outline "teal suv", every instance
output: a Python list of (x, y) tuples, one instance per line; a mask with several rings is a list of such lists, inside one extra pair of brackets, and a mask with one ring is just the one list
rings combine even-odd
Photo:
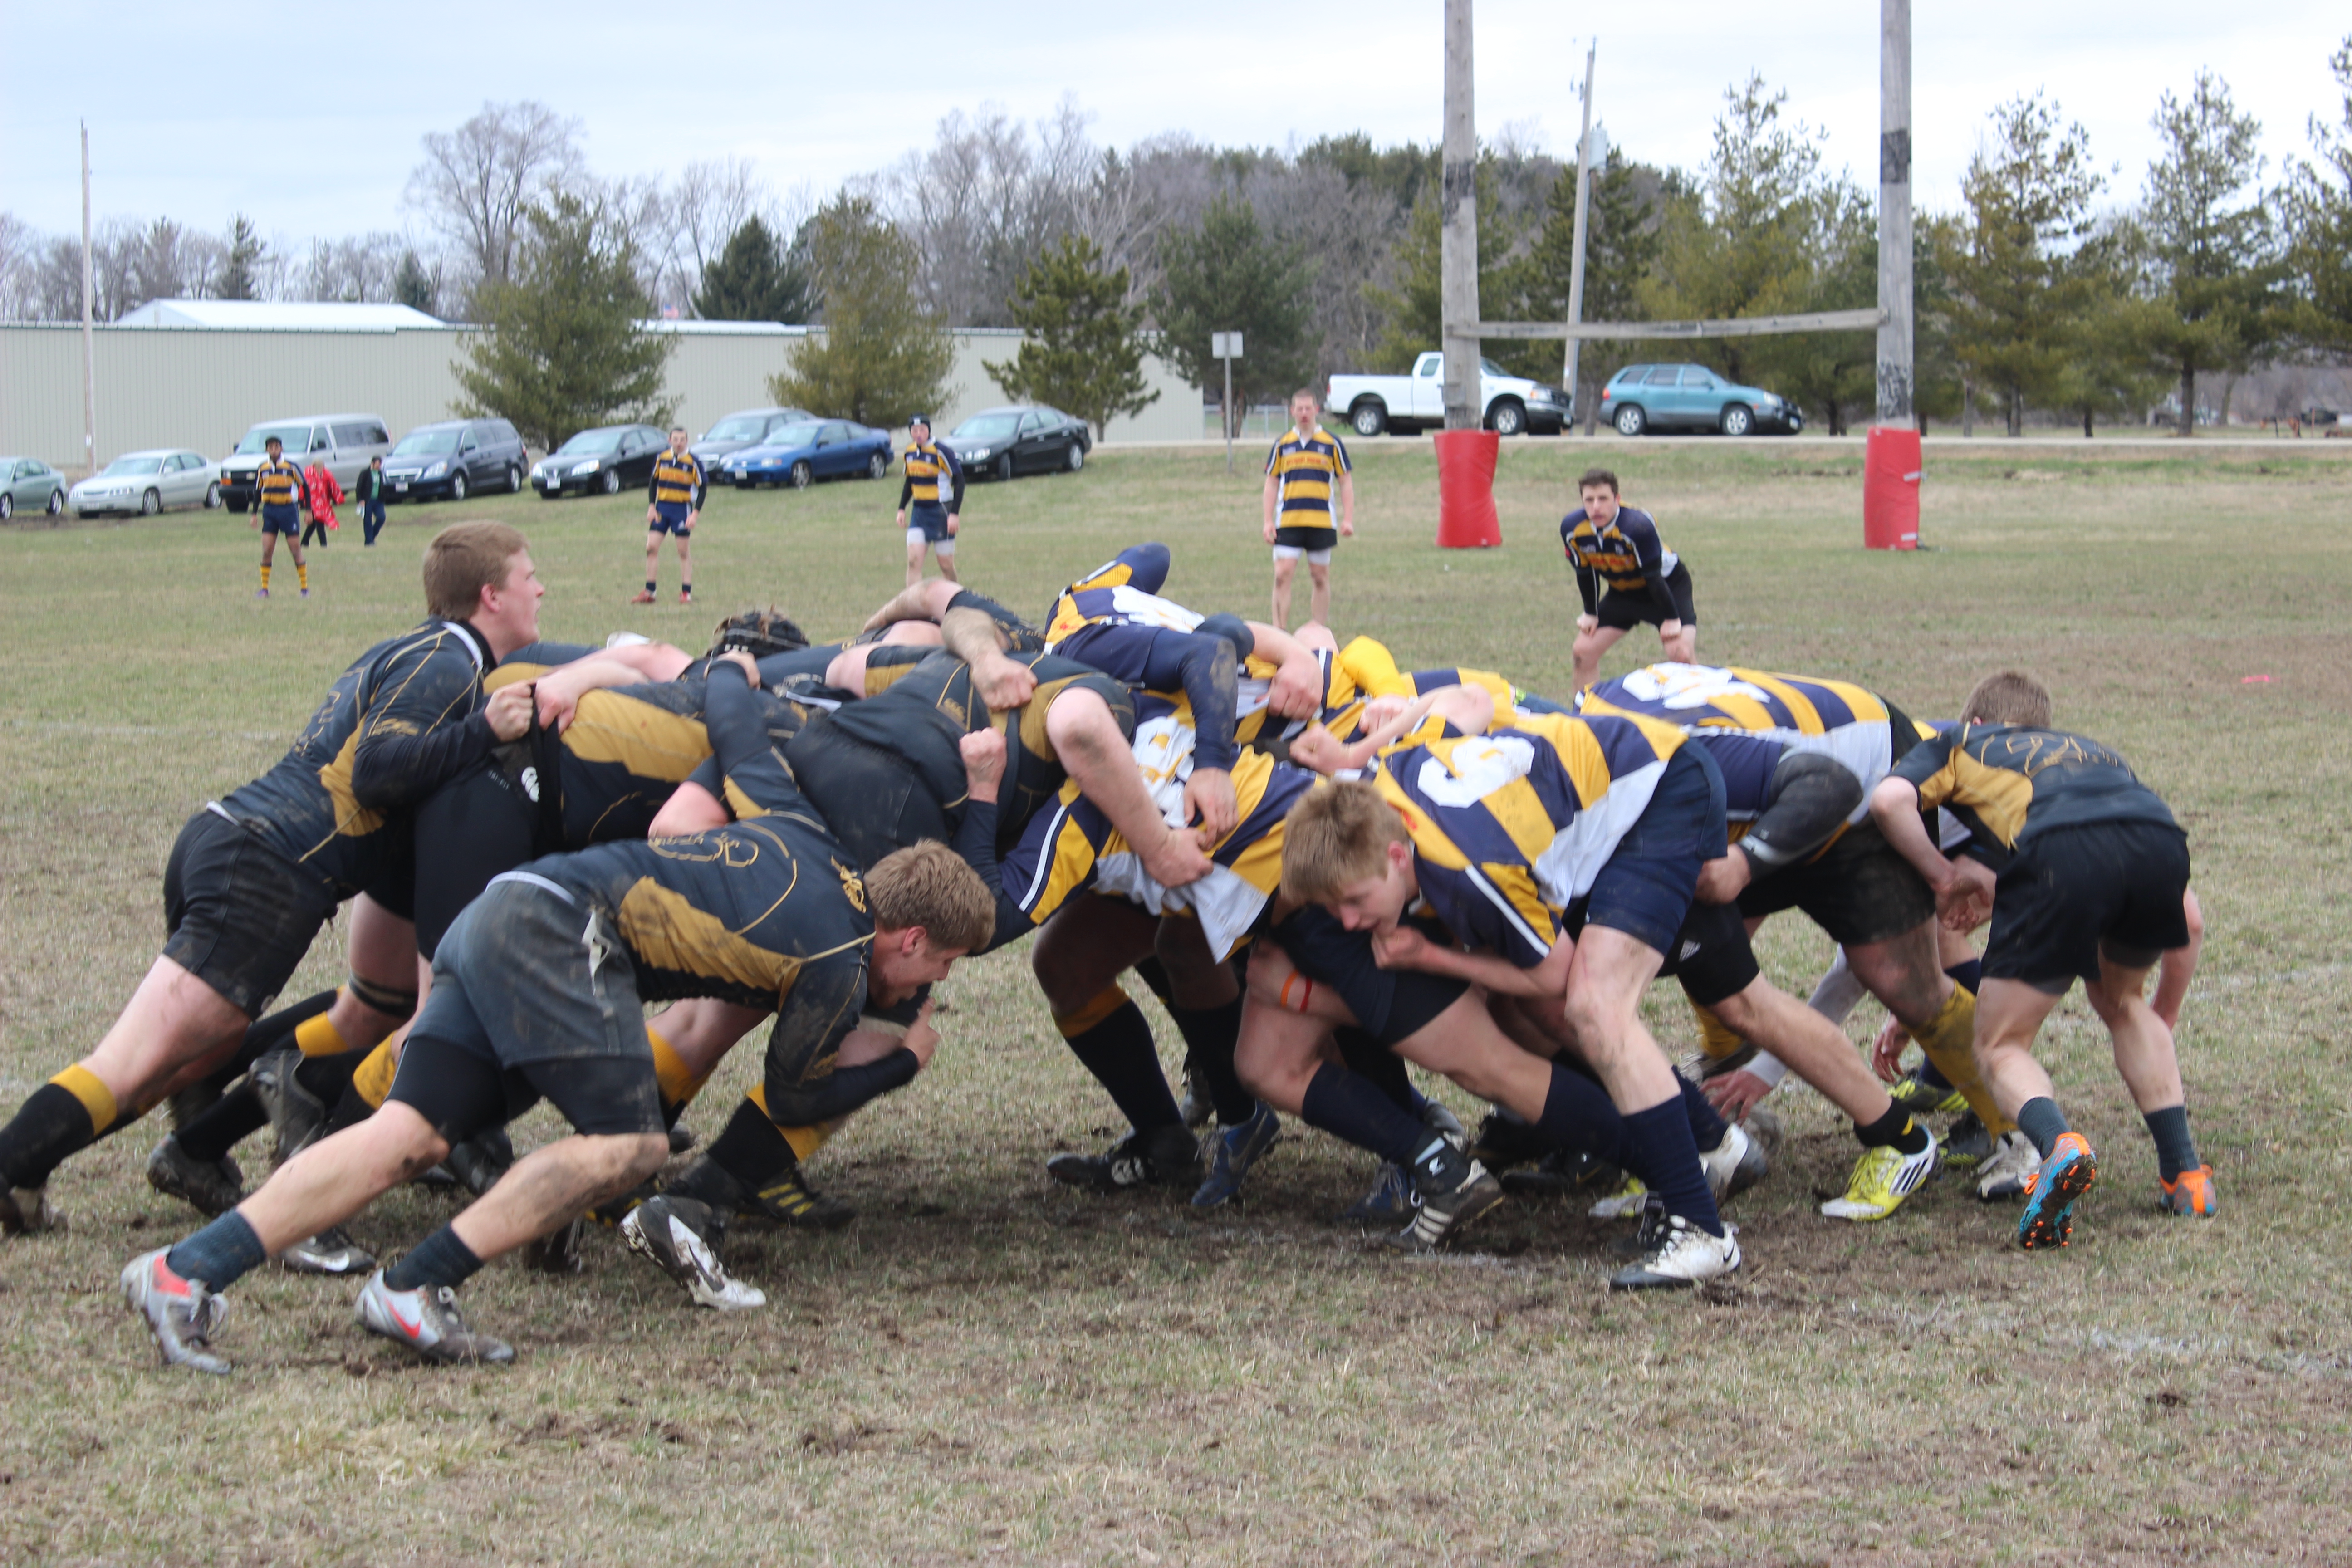
[(1614, 374), (1601, 391), (1598, 416), (1626, 437), (1637, 437), (1651, 431), (1709, 431), (1735, 437), (1761, 433), (1798, 434), (1803, 427), (1803, 415), (1795, 405), (1768, 391), (1733, 383), (1701, 365), (1690, 363), (1630, 364)]

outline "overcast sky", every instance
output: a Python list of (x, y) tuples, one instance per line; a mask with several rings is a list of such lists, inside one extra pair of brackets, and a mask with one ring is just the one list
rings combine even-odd
[[(0, 208), (50, 232), (79, 228), (77, 121), (90, 122), (97, 216), (167, 215), (205, 229), (243, 210), (267, 236), (295, 239), (414, 225), (401, 200), (423, 133), (457, 124), (487, 100), (538, 99), (583, 121), (591, 164), (605, 174), (667, 173), (699, 157), (747, 155), (779, 191), (804, 184), (820, 194), (927, 142), (942, 113), (993, 102), (1033, 120), (1072, 94), (1110, 145), (1176, 130), (1210, 142), (1279, 146), (1359, 130), (1383, 144), (1441, 134), (1442, 61), (1438, 0), (1364, 0), (1328, 8), (1188, 0), (1160, 7), (815, 5), (691, 8), (411, 0), (366, 7), (270, 5), (0, 3), (11, 68), (0, 102)], [(2158, 94), (2210, 66), (2262, 120), (2271, 165), (2306, 150), (2305, 118), (2338, 111), (2326, 58), (2352, 28), (2352, 13), (2313, 3), (2240, 8), (2189, 0), (1982, 0), (1916, 6), (1914, 59), (1917, 200), (1948, 207), (1991, 107), (2041, 88), (2087, 127), (2101, 165), (2121, 163), (2116, 195), (2136, 192), (2155, 143), (2147, 121)], [(1879, 103), (1875, 0), (1626, 6), (1486, 0), (1477, 6), (1477, 115), (1484, 136), (1517, 125), (1553, 153), (1572, 153), (1584, 41), (1599, 32), (1597, 115), (1633, 157), (1696, 167), (1725, 87), (1756, 70), (1790, 93), (1790, 112), (1828, 131), (1827, 161), (1874, 184)]]

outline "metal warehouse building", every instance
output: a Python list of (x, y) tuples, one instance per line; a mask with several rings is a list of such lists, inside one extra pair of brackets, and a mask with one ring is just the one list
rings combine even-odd
[[(472, 328), (441, 321), (400, 305), (158, 300), (94, 331), (98, 459), (148, 447), (185, 447), (221, 457), (253, 423), (328, 410), (366, 411), (383, 417), (395, 434), (453, 415), (461, 395), (453, 367)], [(71, 473), (83, 468), (82, 348), (79, 325), (0, 325), (0, 453), (37, 458)], [(792, 346), (814, 329), (759, 323), (661, 321), (646, 324), (678, 340), (667, 368), (667, 395), (678, 421), (698, 433), (730, 411), (770, 404), (765, 381), (784, 369)], [(950, 397), (937, 413), (944, 432), (966, 413), (1004, 400), (982, 363), (1010, 359), (1022, 337), (1016, 330), (957, 330)], [(1138, 418), (1114, 420), (1105, 437), (1110, 442), (1201, 438), (1201, 396), (1161, 361), (1147, 358), (1144, 374), (1161, 396)]]

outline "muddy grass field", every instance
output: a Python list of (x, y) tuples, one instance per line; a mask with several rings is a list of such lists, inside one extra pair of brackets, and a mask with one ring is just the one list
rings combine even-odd
[[(1615, 1226), (1515, 1201), (1440, 1259), (1402, 1258), (1335, 1217), (1370, 1179), (1370, 1158), (1292, 1127), (1234, 1211), (1197, 1216), (1178, 1194), (1103, 1201), (1049, 1184), (1045, 1157), (1116, 1137), (1115, 1113), (1058, 1042), (1020, 949), (965, 965), (941, 991), (944, 1044), (929, 1073), (860, 1117), (810, 1170), (861, 1219), (830, 1237), (738, 1227), (729, 1256), (770, 1307), (720, 1319), (599, 1232), (576, 1280), (490, 1268), (466, 1292), (474, 1321), (518, 1343), (509, 1370), (427, 1370), (354, 1327), (351, 1285), (260, 1271), (231, 1294), (226, 1381), (163, 1372), (113, 1283), (122, 1260), (191, 1226), (141, 1173), (160, 1126), (139, 1125), (68, 1163), (53, 1185), (71, 1232), (0, 1243), (0, 1562), (257, 1563), (2240, 1563), (2352, 1561), (2352, 1333), (2343, 1307), (2352, 1098), (2343, 1068), (2352, 805), (2352, 454), (2320, 447), (1929, 444), (1922, 554), (1862, 552), (1858, 443), (1509, 442), (1499, 479), (1503, 550), (1434, 551), (1434, 471), (1425, 443), (1360, 446), (1360, 533), (1338, 559), (1337, 629), (1381, 636), (1406, 667), (1472, 663), (1564, 696), (1573, 592), (1553, 531), (1586, 461), (1611, 461), (1694, 566), (1704, 659), (1862, 680), (1923, 717), (1948, 714), (1985, 669), (2020, 665), (2053, 688), (2060, 722), (2116, 744), (2188, 826), (2210, 935), (2179, 1034), (2196, 1136), (2221, 1177), (2221, 1220), (2161, 1221), (2151, 1150), (2078, 996), (2044, 1036), (2064, 1104), (2106, 1156), (2068, 1250), (2029, 1257), (1956, 1175), (1873, 1227), (1817, 1219), (1857, 1150), (1822, 1100), (1784, 1089), (1773, 1174), (1733, 1204), (1748, 1268), (1703, 1295), (1626, 1300), (1604, 1289)], [(839, 635), (900, 582), (892, 481), (715, 498), (695, 539), (698, 606), (624, 607), (641, 575), (641, 500), (401, 508), (379, 548), (362, 552), (352, 520), (313, 566), (314, 597), (252, 601), (257, 536), (223, 513), (0, 533), (0, 1114), (95, 1042), (152, 957), (163, 855), (186, 814), (268, 766), (352, 656), (419, 617), (417, 554), (431, 528), (467, 516), (503, 516), (531, 535), (551, 636), (593, 640), (625, 627), (698, 647), (721, 613), (772, 597), (820, 637)], [(1139, 538), (1174, 546), (1173, 594), (1200, 608), (1266, 614), (1254, 460), (1228, 479), (1221, 454), (1101, 451), (1081, 474), (973, 489), (961, 542), (968, 580), (1034, 614), (1064, 581)], [(453, 1203), (409, 1189), (353, 1226), (381, 1254), (421, 1240)], [(1760, 939), (1772, 977), (1802, 994), (1831, 950), (1792, 914)], [(710, 1133), (758, 1068), (740, 1052), (687, 1117)], [(1679, 1053), (1696, 1035), (1671, 984), (1652, 993), (1652, 1026)], [(340, 921), (287, 994), (338, 979)], [(543, 1111), (516, 1129), (525, 1148), (556, 1133)]]

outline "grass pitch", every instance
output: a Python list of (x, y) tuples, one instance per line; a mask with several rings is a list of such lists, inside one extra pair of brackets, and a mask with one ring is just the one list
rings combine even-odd
[[(2196, 1134), (2222, 1183), (2218, 1223), (2160, 1221), (2151, 1151), (2078, 996), (2044, 1035), (2066, 1107), (2108, 1157), (2068, 1251), (2030, 1258), (2009, 1244), (2015, 1217), (1948, 1178), (1874, 1227), (1815, 1218), (1857, 1151), (1818, 1098), (1783, 1093), (1787, 1139), (1769, 1181), (1731, 1205), (1749, 1262), (1734, 1282), (1693, 1297), (1612, 1299), (1606, 1228), (1560, 1208), (1512, 1204), (1443, 1259), (1401, 1259), (1332, 1220), (1371, 1175), (1370, 1160), (1294, 1127), (1234, 1213), (1196, 1217), (1178, 1196), (1105, 1202), (1049, 1185), (1044, 1157), (1114, 1136), (1116, 1114), (1059, 1044), (1019, 951), (967, 965), (942, 991), (945, 1044), (930, 1073), (860, 1117), (811, 1173), (863, 1214), (836, 1237), (740, 1230), (730, 1258), (772, 1305), (733, 1319), (701, 1313), (604, 1233), (572, 1282), (492, 1267), (467, 1289), (468, 1311), (520, 1348), (509, 1371), (427, 1370), (353, 1327), (350, 1286), (260, 1271), (232, 1293), (226, 1381), (162, 1372), (113, 1285), (123, 1259), (192, 1226), (141, 1176), (152, 1123), (72, 1160), (55, 1183), (72, 1232), (0, 1247), (0, 1561), (311, 1562), (2039, 1562), (2341, 1561), (2352, 1552), (2352, 1335), (2344, 1319), (2347, 931), (2352, 452), (1931, 443), (1921, 555), (1860, 551), (1858, 444), (1507, 442), (1498, 481), (1506, 548), (1437, 552), (1429, 447), (1361, 443), (1360, 533), (1339, 555), (1338, 629), (1380, 634), (1406, 665), (1480, 664), (1563, 693), (1573, 593), (1552, 530), (1586, 461), (1612, 461), (1695, 567), (1704, 658), (1863, 680), (1923, 717), (1948, 713), (1987, 668), (2022, 665), (2053, 687), (2060, 721), (2117, 744), (2189, 826), (2210, 937), (2180, 1035)], [(640, 577), (641, 500), (398, 508), (381, 547), (362, 552), (351, 522), (313, 567), (314, 598), (252, 601), (257, 536), (225, 515), (0, 533), (10, 605), (0, 633), (0, 1113), (96, 1041), (155, 951), (163, 857), (186, 813), (267, 767), (351, 656), (418, 617), (417, 551), (436, 525), (503, 516), (530, 533), (552, 635), (594, 640), (625, 626), (697, 647), (726, 610), (773, 596), (820, 637), (848, 627), (901, 580), (892, 485), (716, 497), (695, 540), (699, 607), (624, 608)], [(975, 584), (1035, 614), (1059, 584), (1137, 538), (1174, 546), (1177, 595), (1201, 608), (1266, 613), (1255, 474), (1205, 452), (1105, 452), (1081, 474), (973, 489), (961, 556)], [(446, 1198), (401, 1192), (354, 1226), (380, 1252), (410, 1246), (452, 1209)], [(1792, 914), (1760, 941), (1772, 977), (1801, 994), (1829, 946)], [(756, 1048), (731, 1059), (688, 1120), (713, 1131), (757, 1068)], [(1672, 1047), (1694, 1035), (1672, 984), (1653, 993), (1652, 1024)], [(331, 936), (288, 994), (340, 976)], [(1654, 656), (1642, 633), (1608, 667)]]

